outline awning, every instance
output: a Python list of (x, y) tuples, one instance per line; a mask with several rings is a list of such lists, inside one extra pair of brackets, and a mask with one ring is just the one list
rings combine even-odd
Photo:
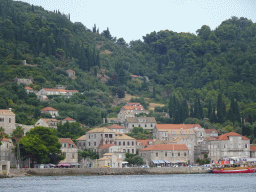
[(77, 163), (69, 163), (73, 166), (79, 166), (81, 164)]
[(159, 163), (164, 164), (166, 162), (163, 160), (159, 160)]
[(169, 163), (171, 162), (167, 160), (163, 160), (166, 162), (164, 163)]
[(70, 163), (60, 163), (56, 166), (71, 166)]
[(122, 164), (128, 164), (128, 162), (127, 161), (123, 161)]
[(153, 160), (151, 161), (155, 164), (159, 164), (159, 160)]

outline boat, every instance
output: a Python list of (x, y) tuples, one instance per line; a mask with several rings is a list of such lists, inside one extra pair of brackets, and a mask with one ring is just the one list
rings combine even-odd
[(227, 169), (229, 170), (225, 169), (215, 169), (211, 171), (214, 173), (224, 174), (233, 173), (255, 173), (255, 168), (245, 168), (243, 169)]

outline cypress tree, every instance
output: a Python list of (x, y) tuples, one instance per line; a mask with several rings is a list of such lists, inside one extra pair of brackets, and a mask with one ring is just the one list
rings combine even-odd
[(211, 100), (209, 100), (208, 107), (208, 116), (209, 120), (212, 114), (212, 105)]
[(224, 110), (225, 106), (223, 106), (222, 97), (221, 92), (218, 96), (217, 103), (217, 120), (219, 123), (223, 123), (224, 121), (224, 117), (225, 113)]

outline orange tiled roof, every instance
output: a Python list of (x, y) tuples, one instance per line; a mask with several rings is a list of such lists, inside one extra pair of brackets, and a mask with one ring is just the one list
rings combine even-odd
[(74, 145), (74, 147), (77, 147), (73, 141), (72, 142), (71, 138), (59, 138), (59, 142), (62, 143), (68, 143), (68, 147), (72, 148), (71, 147), (71, 145)]
[(250, 148), (251, 151), (256, 151), (256, 146), (255, 145), (251, 145)]
[(145, 148), (141, 149), (141, 151), (152, 151), (167, 150), (167, 151), (172, 150), (180, 151), (181, 150), (188, 150), (187, 146), (184, 144), (174, 144), (176, 145), (170, 144), (157, 144), (159, 145), (155, 145), (149, 146)]
[(106, 144), (99, 147), (99, 148), (103, 149), (104, 148), (110, 148), (112, 146), (118, 146), (114, 144)]
[(41, 110), (42, 111), (56, 111), (58, 110), (51, 107), (47, 107)]
[(75, 120), (69, 117), (66, 118), (62, 120), (69, 121), (75, 121)]
[(76, 72), (70, 69), (68, 69), (68, 71), (74, 72)]
[(64, 90), (67, 92), (73, 92), (77, 93), (79, 91), (77, 90)]
[(194, 127), (203, 128), (198, 124), (156, 124), (156, 128), (159, 129), (181, 129), (179, 128), (187, 129), (196, 128)]
[(59, 91), (59, 89), (51, 88), (43, 88), (44, 90), (49, 91)]
[(132, 106), (123, 106), (125, 110), (134, 110), (134, 107)]
[(136, 142), (137, 144), (139, 141), (141, 146), (145, 146), (149, 145), (149, 141), (150, 142), (154, 143), (154, 140), (152, 139), (146, 139), (144, 140), (136, 140)]
[(34, 90), (30, 87), (27, 87), (26, 85), (25, 89), (30, 90)]
[(122, 126), (121, 126), (117, 124), (113, 124), (109, 126), (108, 129), (124, 129), (126, 127)]
[(205, 129), (205, 133), (212, 133), (212, 131), (216, 131), (214, 132), (218, 133), (216, 129)]
[(219, 138), (218, 136), (216, 140), (229, 140), (229, 136), (242, 136), (242, 140), (250, 140), (250, 139), (237, 133), (233, 132), (228, 132), (230, 133), (226, 133), (222, 135), (219, 136)]
[(11, 142), (11, 140), (4, 137), (3, 139), (2, 137), (2, 142)]
[(53, 121), (57, 122), (57, 119), (46, 119), (42, 118), (43, 121), (47, 123), (51, 121)]

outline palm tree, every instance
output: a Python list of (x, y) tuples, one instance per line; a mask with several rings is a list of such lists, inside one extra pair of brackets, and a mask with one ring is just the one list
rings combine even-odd
[(17, 126), (15, 130), (13, 130), (12, 136), (12, 140), (14, 144), (15, 146), (16, 144), (17, 150), (17, 166), (19, 170), (20, 164), (20, 152), (19, 143), (24, 134), (24, 128), (20, 127), (22, 126)]

